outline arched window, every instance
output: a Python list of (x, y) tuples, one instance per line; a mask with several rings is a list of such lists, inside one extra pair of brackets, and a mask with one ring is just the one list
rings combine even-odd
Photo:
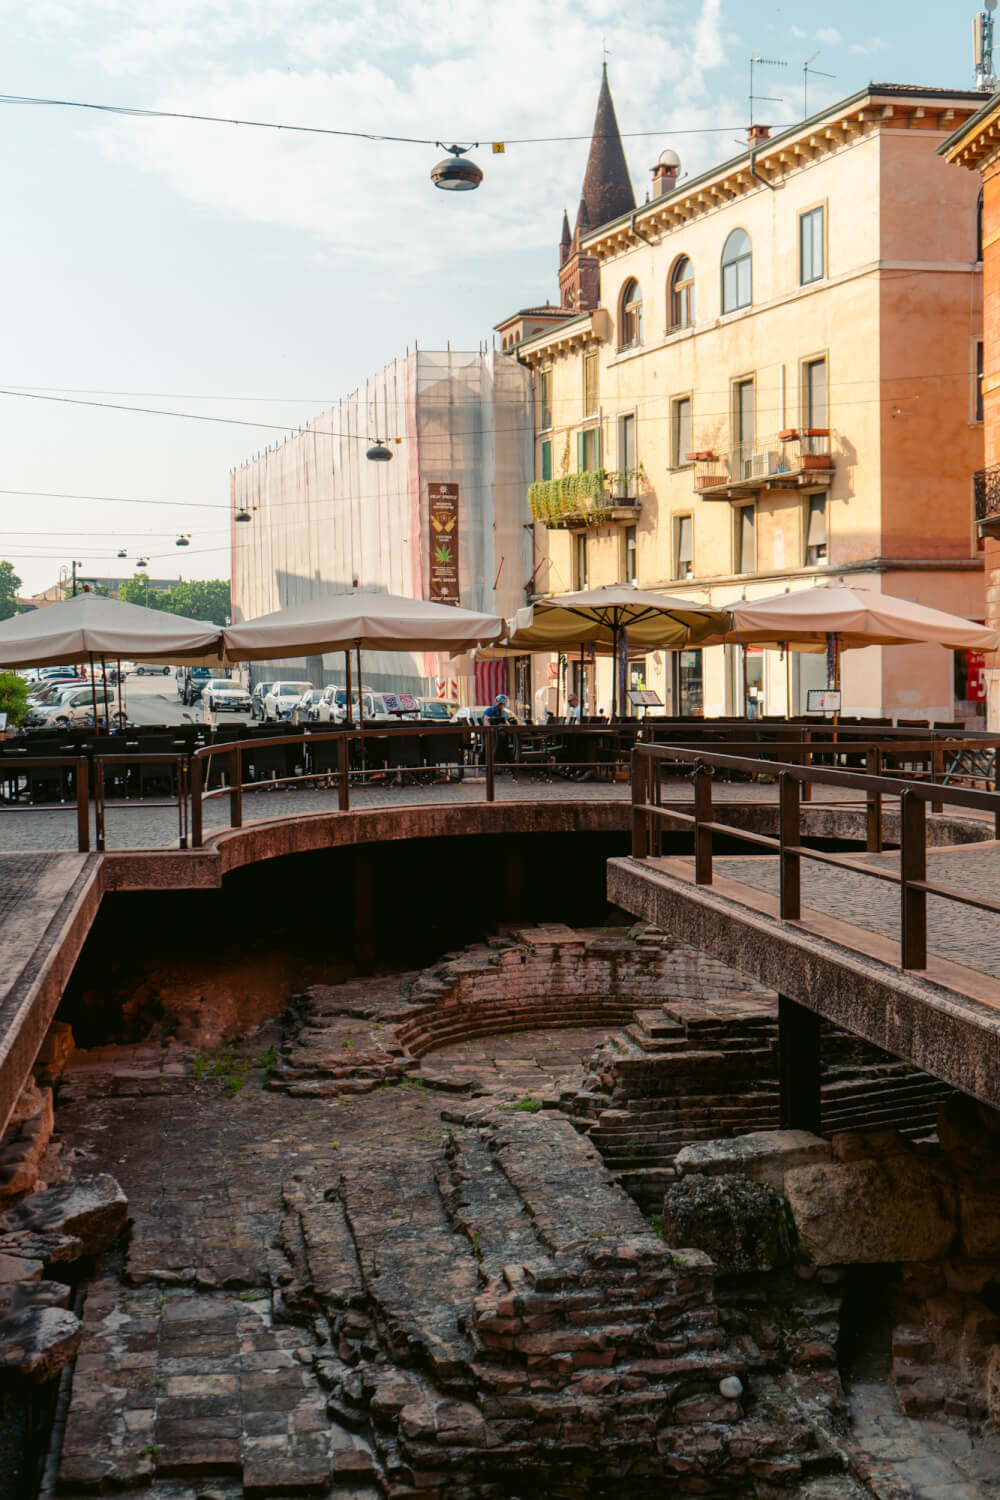
[(728, 236), (723, 250), (721, 266), (722, 278), (722, 312), (725, 314), (750, 305), (752, 300), (752, 250), (750, 238), (744, 230), (736, 229)]
[(670, 329), (677, 330), (692, 327), (694, 323), (694, 299), (695, 289), (693, 265), (689, 257), (682, 256), (675, 264), (670, 280), (669, 306), (670, 310)]
[(623, 288), (620, 301), (620, 347), (625, 348), (641, 345), (642, 341), (642, 291), (636, 279), (629, 279)]
[(983, 262), (983, 222), (984, 190), (981, 186), (978, 194), (976, 228), (976, 262)]

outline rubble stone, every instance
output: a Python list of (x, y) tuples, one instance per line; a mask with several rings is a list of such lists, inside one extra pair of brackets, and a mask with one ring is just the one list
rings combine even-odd
[(678, 1173), (708, 1175), (730, 1174), (742, 1176), (767, 1184), (780, 1194), (783, 1190), (785, 1172), (795, 1167), (832, 1160), (832, 1149), (828, 1141), (809, 1132), (796, 1130), (755, 1131), (728, 1139), (694, 1142), (678, 1152), (674, 1164)]
[(128, 1200), (117, 1182), (108, 1173), (85, 1178), (33, 1195), (0, 1217), (0, 1234), (25, 1230), (38, 1234), (67, 1236), (80, 1240), (84, 1254), (91, 1255), (109, 1247), (124, 1228), (128, 1214)]
[(947, 1172), (929, 1159), (904, 1151), (888, 1156), (793, 1168), (785, 1177), (786, 1197), (802, 1249), (820, 1266), (863, 1263), (938, 1260), (948, 1255), (955, 1237), (957, 1218), (955, 1192)]
[(772, 1186), (730, 1174), (707, 1176), (685, 1175), (666, 1193), (663, 1210), (663, 1234), (668, 1243), (683, 1246), (692, 1245), (709, 1255), (719, 1272), (726, 1274), (768, 1271), (789, 1263), (791, 1249), (780, 1199)]

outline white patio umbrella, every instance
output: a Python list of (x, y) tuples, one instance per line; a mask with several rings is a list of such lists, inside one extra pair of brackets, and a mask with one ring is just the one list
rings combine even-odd
[(321, 598), (226, 628), (223, 633), (227, 661), (271, 660), (344, 651), (347, 657), (348, 714), (351, 706), (350, 650), (357, 652), (359, 701), (361, 691), (360, 652), (365, 649), (409, 652), (422, 650), (460, 652), (500, 638), (506, 627), (503, 618), (443, 604), (370, 591), (353, 590), (348, 593)]
[(95, 657), (103, 664), (110, 658), (176, 664), (218, 665), (221, 661), (221, 628), (210, 622), (199, 621), (86, 592), (64, 601), (11, 617), (0, 623), (0, 664), (9, 669), (90, 662), (92, 680), (94, 720), (97, 726), (97, 700), (93, 674)]

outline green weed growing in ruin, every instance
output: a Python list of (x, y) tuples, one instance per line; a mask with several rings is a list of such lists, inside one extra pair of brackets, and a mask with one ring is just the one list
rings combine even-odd
[(649, 1218), (650, 1225), (656, 1237), (662, 1241), (665, 1239), (663, 1228), (662, 1215), (653, 1214)]
[(541, 1111), (542, 1107), (541, 1101), (531, 1096), (526, 1096), (513, 1105), (514, 1110), (518, 1112), (524, 1112), (535, 1113)]

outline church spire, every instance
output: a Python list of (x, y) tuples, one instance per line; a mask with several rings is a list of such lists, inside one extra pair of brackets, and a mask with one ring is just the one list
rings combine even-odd
[(569, 255), (572, 241), (572, 237), (570, 227), (567, 211), (564, 209), (561, 238), (560, 239), (560, 267), (564, 264)]
[(635, 209), (636, 205), (608, 80), (606, 60), (602, 70), (602, 79), (582, 194), (586, 207), (586, 217), (589, 227), (595, 228)]

